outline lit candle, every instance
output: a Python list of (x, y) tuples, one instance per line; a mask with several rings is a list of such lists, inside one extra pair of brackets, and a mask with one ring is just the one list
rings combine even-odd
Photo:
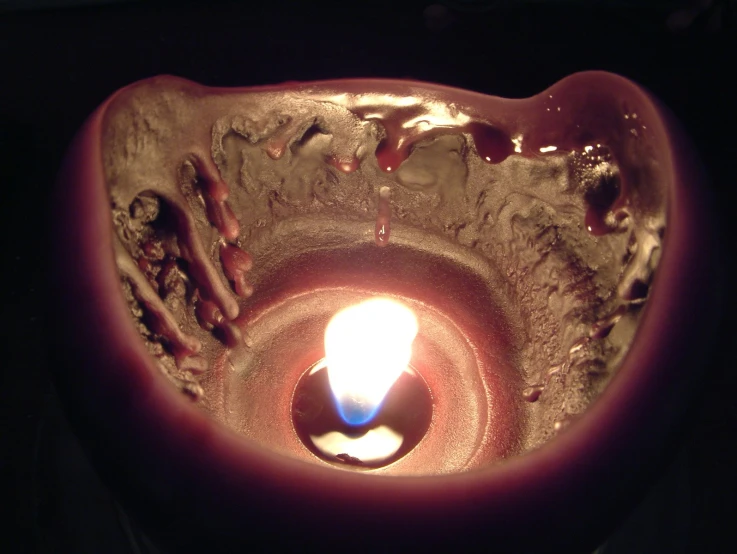
[[(640, 493), (678, 423), (713, 333), (719, 286), (708, 209), (693, 152), (670, 115), (647, 92), (621, 77), (597, 72), (571, 76), (529, 100), (506, 100), (435, 85), (392, 81), (342, 81), (241, 90), (209, 89), (171, 77), (144, 81), (116, 93), (91, 117), (71, 147), (60, 177), (55, 242), (54, 345), (57, 382), (73, 421), (100, 471), (143, 525), (169, 547), (228, 552), (268, 541), (275, 548), (309, 545), (367, 548), (460, 548), (485, 544), (510, 552), (594, 548)], [(365, 324), (390, 300), (396, 303), (365, 331), (354, 331), (351, 313)]]
[(384, 297), (375, 297), (343, 309), (330, 320), (325, 333), (325, 359), (309, 369), (302, 377), (294, 394), (293, 411), (295, 429), (305, 445), (322, 459), (360, 467), (379, 467), (389, 465), (413, 449), (424, 437), (432, 419), (432, 396), (426, 383), (410, 364), (413, 342), (418, 330), (418, 321), (412, 310), (395, 300)]

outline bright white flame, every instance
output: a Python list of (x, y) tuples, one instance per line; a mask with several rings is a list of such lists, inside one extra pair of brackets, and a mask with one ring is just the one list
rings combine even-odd
[(408, 365), (411, 358), (412, 343), (418, 331), (417, 318), (409, 308), (391, 299), (380, 297), (367, 300), (338, 312), (330, 321), (325, 332), (326, 363), (330, 385), (340, 414), (347, 423), (355, 425), (366, 423), (373, 417), (389, 390)]
[(542, 147), (539, 149), (541, 153), (543, 153), (552, 152), (557, 150), (557, 147), (553, 145), (549, 145), (551, 146)]

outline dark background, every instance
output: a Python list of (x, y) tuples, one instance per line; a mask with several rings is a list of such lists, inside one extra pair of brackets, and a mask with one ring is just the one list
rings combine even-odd
[[(501, 96), (522, 97), (535, 94), (566, 75), (579, 70), (602, 69), (617, 72), (646, 86), (674, 110), (693, 139), (712, 178), (716, 219), (721, 219), (727, 277), (733, 275), (735, 250), (729, 242), (734, 209), (730, 192), (735, 185), (737, 147), (734, 137), (737, 92), (737, 9), (734, 2), (721, 2), (726, 12), (707, 11), (686, 27), (687, 17), (668, 16), (682, 3), (663, 1), (457, 1), (448, 9), (413, 0), (341, 2), (130, 2), (67, 8), (22, 9), (61, 1), (5, 1), (0, 3), (0, 216), (2, 223), (1, 327), (3, 348), (0, 388), (0, 550), (4, 553), (119, 553), (152, 551), (128, 517), (119, 508), (88, 465), (64, 419), (47, 373), (44, 295), (49, 277), (47, 221), (54, 208), (46, 202), (67, 144), (88, 114), (113, 91), (135, 80), (166, 72), (210, 85), (239, 86), (342, 77), (404, 77), (437, 82)], [(726, 315), (715, 352), (708, 352), (703, 388), (697, 392), (681, 447), (648, 498), (600, 552), (607, 553), (711, 553), (732, 551), (736, 542), (737, 424), (734, 297), (728, 287), (724, 300)]]

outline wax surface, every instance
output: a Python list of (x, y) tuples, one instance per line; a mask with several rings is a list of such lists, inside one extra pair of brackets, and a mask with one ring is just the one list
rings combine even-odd
[[(449, 91), (408, 84), (395, 89), (378, 83), (340, 87), (330, 84), (244, 92), (213, 90), (172, 78), (160, 78), (129, 87), (115, 98), (105, 114), (102, 145), (105, 176), (112, 203), (115, 252), (126, 298), (141, 335), (166, 376), (220, 420), (252, 437), (254, 426), (227, 414), (244, 412), (242, 405), (260, 401), (225, 392), (256, 376), (255, 364), (272, 367), (264, 358), (242, 352), (264, 341), (274, 353), (281, 348), (270, 336), (255, 336), (256, 320), (287, 298), (351, 285), (378, 294), (391, 290), (418, 302), (446, 304), (438, 310), (452, 318), (473, 347), (476, 369), (488, 399), (475, 421), (495, 420), (517, 448), (492, 448), (504, 457), (539, 447), (580, 416), (605, 388), (629, 348), (658, 263), (665, 227), (664, 175), (652, 153), (651, 116), (603, 91), (591, 96), (546, 94), (524, 103), (490, 99), (482, 111), (471, 93), (456, 99)], [(369, 240), (387, 251), (345, 280), (330, 257), (353, 257)], [(450, 258), (463, 276), (455, 285), (424, 267)], [(406, 265), (413, 276), (385, 275), (381, 265)], [(285, 383), (293, 381), (295, 368), (282, 368)], [(294, 282), (279, 281), (285, 272), (297, 276)], [(469, 278), (485, 283), (469, 289)], [(310, 351), (315, 345), (306, 340), (300, 347)], [(516, 414), (517, 424), (501, 414)], [(447, 300), (434, 300), (442, 290)]]

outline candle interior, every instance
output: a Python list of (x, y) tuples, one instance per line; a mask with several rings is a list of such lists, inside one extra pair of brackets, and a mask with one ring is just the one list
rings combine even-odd
[[(339, 310), (375, 296), (377, 291), (400, 300), (416, 314), (420, 331), (413, 345), (413, 364), (417, 364), (433, 395), (433, 423), (421, 445), (393, 465), (376, 471), (388, 473), (447, 473), (487, 463), (519, 452), (519, 437), (524, 434), (523, 400), (512, 392), (523, 386), (520, 373), (508, 362), (509, 344), (503, 325), (506, 320), (500, 299), (487, 281), (473, 271), (475, 261), (463, 248), (448, 246), (441, 257), (434, 251), (445, 242), (429, 240), (425, 252), (401, 244), (405, 239), (414, 242), (416, 230), (396, 228), (396, 240), (388, 249), (360, 242), (365, 230), (362, 225), (326, 223), (322, 228), (309, 221), (312, 233), (305, 233), (290, 223), (289, 234), (279, 234), (280, 252), (301, 252), (295, 258), (287, 258), (263, 278), (263, 284), (240, 317), (249, 322), (249, 345), (228, 355), (234, 369), (226, 373), (226, 381), (211, 372), (202, 382), (214, 406), (223, 406), (223, 416), (234, 429), (289, 456), (301, 456), (304, 451), (290, 421), (292, 388), (288, 384), (297, 383), (304, 369), (324, 356), (323, 335), (327, 323)], [(349, 243), (344, 249), (310, 250), (303, 241), (316, 239), (315, 234), (338, 237)], [(427, 285), (430, 274), (444, 282), (444, 288)], [(479, 329), (493, 329), (493, 333), (479, 333)]]
[(290, 418), (290, 394), (303, 369), (322, 357), (321, 336), (329, 318), (341, 308), (376, 294), (391, 294), (412, 306), (421, 322), (416, 351), (431, 372), (424, 376), (435, 397), (435, 418), (425, 440), (410, 454), (380, 473), (440, 473), (467, 470), (536, 448), (559, 433), (597, 398), (615, 373), (633, 337), (659, 257), (665, 226), (665, 197), (661, 162), (654, 157), (647, 117), (632, 98), (626, 102), (608, 90), (547, 94), (518, 103), (479, 98), (467, 93), (408, 88), (401, 93), (321, 87), (255, 92), (210, 91), (176, 80), (158, 79), (127, 89), (112, 102), (104, 119), (103, 162), (113, 210), (113, 241), (124, 292), (141, 335), (165, 375), (217, 419), (247, 437), (288, 456), (301, 456)]

